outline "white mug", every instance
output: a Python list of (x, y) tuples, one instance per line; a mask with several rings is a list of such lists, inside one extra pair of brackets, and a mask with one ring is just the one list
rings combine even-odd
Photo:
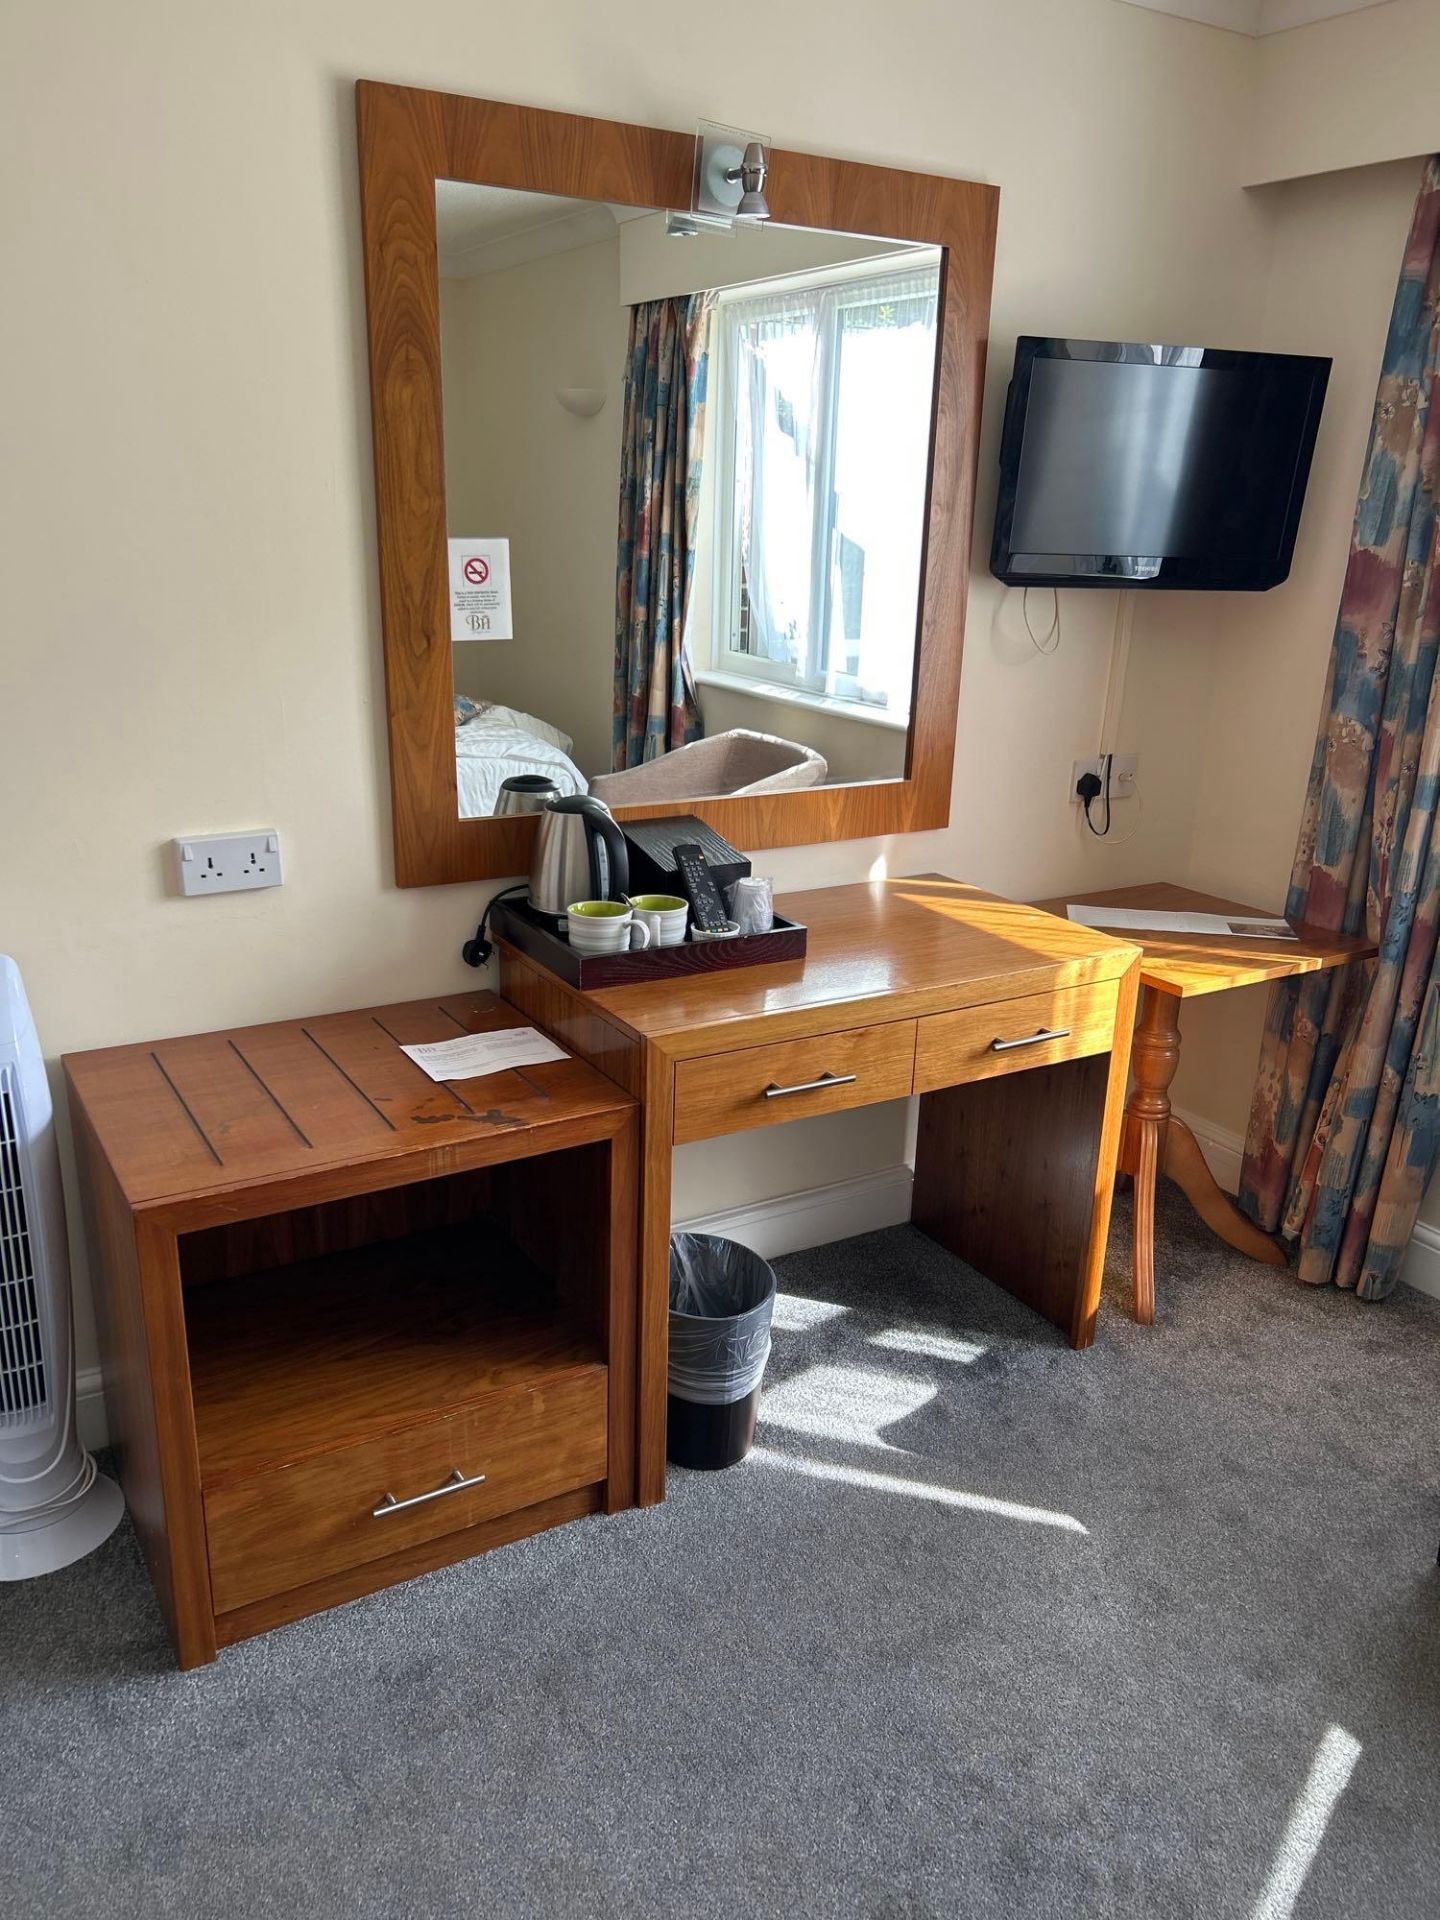
[(685, 938), (689, 915), (689, 904), (680, 897), (660, 894), (641, 894), (631, 898), (636, 924), (644, 924), (650, 930), (652, 946), (660, 947), (681, 945)]
[(573, 902), (567, 909), (567, 927), (570, 944), (577, 952), (592, 954), (613, 954), (631, 949), (644, 950), (650, 946), (652, 937), (650, 928), (642, 922), (637, 922), (632, 910), (625, 903), (610, 901)]

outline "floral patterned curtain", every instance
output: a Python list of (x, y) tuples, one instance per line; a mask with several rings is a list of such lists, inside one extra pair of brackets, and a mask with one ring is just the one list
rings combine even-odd
[(612, 770), (640, 765), (700, 737), (703, 728), (683, 640), (693, 577), (708, 355), (709, 294), (639, 303), (632, 308), (625, 380), (619, 525), (612, 750)]
[(1393, 1288), (1421, 1198), (1440, 1155), (1440, 732), (1440, 686), (1435, 671), (1440, 634), (1440, 556), (1437, 552), (1437, 486), (1440, 482), (1440, 162), (1438, 155), (1426, 167), (1395, 299), (1286, 914), (1335, 931), (1364, 932), (1380, 946), (1377, 961), (1283, 984), (1271, 996), (1247, 1140), (1240, 1202), (1263, 1227), (1299, 1243), (1299, 1277), (1381, 1299)]

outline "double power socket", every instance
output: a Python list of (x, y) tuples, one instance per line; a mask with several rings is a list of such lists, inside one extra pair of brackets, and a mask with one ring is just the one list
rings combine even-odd
[[(1138, 753), (1117, 753), (1111, 756), (1110, 777), (1110, 791), (1112, 800), (1135, 797), (1138, 772)], [(1079, 806), (1083, 803), (1077, 788), (1083, 777), (1090, 773), (1101, 783), (1100, 797), (1103, 802), (1106, 755), (1074, 761), (1068, 793), (1070, 804)]]
[(279, 836), (277, 830), (259, 830), (242, 834), (193, 836), (172, 841), (180, 893), (187, 897), (228, 892), (251, 891), (280, 886), (283, 881)]

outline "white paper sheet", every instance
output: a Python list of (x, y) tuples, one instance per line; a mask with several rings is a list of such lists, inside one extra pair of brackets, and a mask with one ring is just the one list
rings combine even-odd
[(1265, 917), (1230, 917), (1218, 914), (1184, 913), (1137, 909), (1119, 909), (1071, 904), (1065, 910), (1070, 921), (1104, 931), (1149, 931), (1165, 933), (1264, 939), (1296, 940), (1298, 936), (1284, 920)]
[(405, 1046), (400, 1049), (436, 1082), (477, 1078), (518, 1067), (568, 1059), (569, 1054), (534, 1028), (525, 1026), (465, 1035), (449, 1041)]

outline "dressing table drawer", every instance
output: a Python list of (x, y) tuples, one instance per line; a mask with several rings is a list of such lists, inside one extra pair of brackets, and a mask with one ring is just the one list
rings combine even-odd
[(912, 1020), (853, 1029), (756, 1048), (680, 1061), (675, 1074), (674, 1141), (682, 1143), (907, 1096), (912, 1092), (916, 1023)]
[(920, 1018), (917, 1025), (914, 1089), (916, 1094), (1110, 1051), (1113, 1043), (1119, 983), (1110, 980), (1093, 985), (1042, 993)]
[(605, 1479), (607, 1468), (606, 1369), (598, 1364), (537, 1387), (514, 1388), (422, 1424), (207, 1490), (204, 1501), (214, 1608), (219, 1614)]

